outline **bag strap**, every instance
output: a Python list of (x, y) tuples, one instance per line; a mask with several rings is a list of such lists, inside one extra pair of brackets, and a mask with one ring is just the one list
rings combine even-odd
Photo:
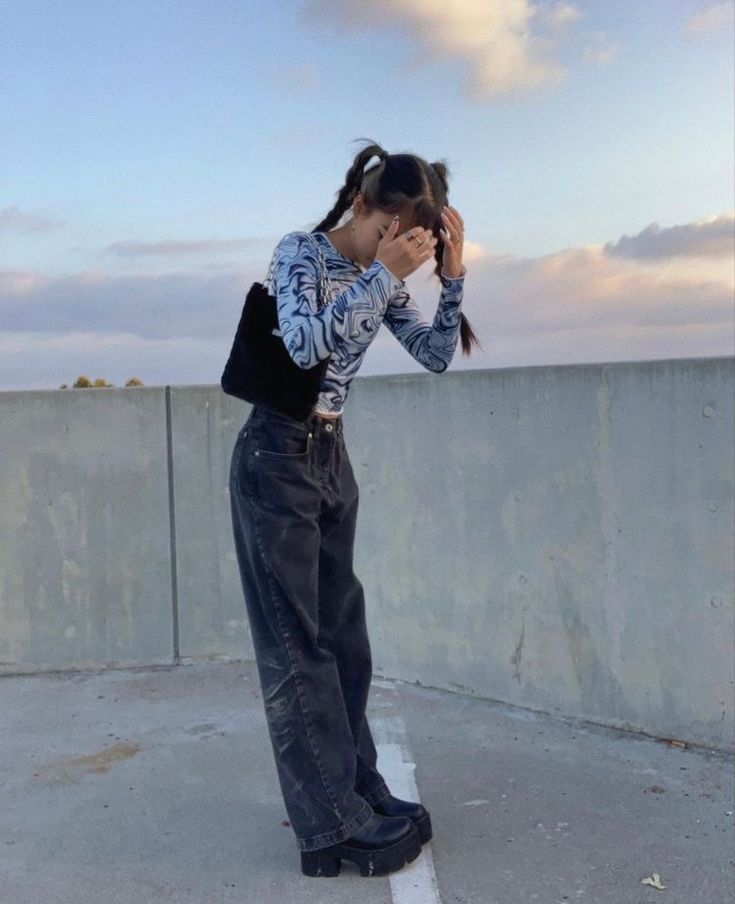
[[(311, 232), (306, 232), (305, 234), (316, 249), (320, 264), (321, 271), (319, 284), (320, 288), (318, 302), (318, 309), (321, 310), (330, 302), (333, 291), (333, 286), (329, 277), (328, 270), (321, 245)], [(265, 285), (271, 282), (273, 268), (275, 260), (275, 249), (270, 262), (267, 274), (263, 283)]]

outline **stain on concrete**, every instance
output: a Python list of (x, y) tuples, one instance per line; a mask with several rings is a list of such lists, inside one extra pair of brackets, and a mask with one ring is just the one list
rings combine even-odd
[(109, 746), (96, 753), (83, 756), (67, 758), (48, 764), (34, 773), (34, 777), (45, 783), (59, 785), (76, 783), (88, 773), (106, 773), (116, 763), (130, 758), (138, 753), (141, 748), (139, 744), (128, 742), (123, 742)]
[(523, 618), (522, 623), (520, 637), (517, 645), (510, 660), (513, 666), (513, 677), (519, 684), (521, 681), (520, 666), (522, 655), (522, 651), (524, 643), (525, 631), (525, 621)]

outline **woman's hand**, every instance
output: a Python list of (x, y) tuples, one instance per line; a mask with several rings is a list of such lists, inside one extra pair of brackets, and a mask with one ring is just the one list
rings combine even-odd
[(462, 259), (464, 235), (464, 223), (457, 210), (453, 207), (446, 205), (442, 214), (443, 228), (439, 230), (443, 243), (442, 268), (442, 274), (450, 278), (462, 277), (463, 269)]
[(396, 276), (400, 279), (404, 279), (426, 261), (434, 257), (437, 240), (433, 235), (431, 231), (417, 226), (407, 230), (404, 234), (397, 236), (399, 225), (398, 219), (394, 218), (378, 245), (374, 260), (378, 260)]

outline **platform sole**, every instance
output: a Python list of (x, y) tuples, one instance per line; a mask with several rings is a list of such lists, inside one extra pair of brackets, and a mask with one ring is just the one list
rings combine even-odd
[(432, 837), (432, 829), (430, 815), (428, 812), (424, 817), (414, 822), (419, 834), (421, 844), (428, 842)]
[(348, 860), (358, 865), (362, 876), (382, 876), (400, 869), (407, 863), (416, 859), (421, 852), (421, 842), (418, 829), (413, 825), (414, 830), (389, 846), (373, 850), (352, 846), (348, 842), (344, 842), (310, 852), (301, 851), (301, 868), (304, 875), (315, 877), (319, 876), (334, 877), (340, 874), (342, 860)]

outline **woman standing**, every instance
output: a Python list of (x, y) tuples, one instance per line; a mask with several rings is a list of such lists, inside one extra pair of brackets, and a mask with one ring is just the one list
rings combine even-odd
[[(394, 798), (377, 768), (377, 754), (365, 714), (372, 669), (362, 584), (353, 572), (353, 546), (359, 493), (343, 437), (342, 413), (351, 382), (382, 322), (386, 324), (406, 350), (427, 369), (439, 373), (448, 367), (460, 336), (465, 354), (477, 339), (460, 310), (466, 270), (462, 263), (463, 220), (455, 208), (447, 206), (447, 167), (410, 154), (390, 154), (372, 143), (356, 156), (333, 208), (314, 231), (285, 234), (275, 249), (271, 270), (281, 335), (291, 358), (303, 369), (331, 356), (316, 404), (308, 420), (300, 421), (269, 406), (255, 403), (237, 438), (231, 459), (230, 492), (234, 538), (271, 741), (285, 806), (300, 849), (302, 871), (307, 875), (338, 875), (342, 858), (358, 863), (362, 875), (383, 875), (418, 857), (421, 843), (431, 837), (430, 817), (423, 805)], [(442, 286), (437, 313), (429, 325), (405, 287), (405, 278), (432, 257)], [(323, 265), (331, 288), (331, 299), (320, 311), (316, 299)], [(352, 218), (333, 229), (350, 207)], [(381, 162), (365, 170), (374, 155)]]

